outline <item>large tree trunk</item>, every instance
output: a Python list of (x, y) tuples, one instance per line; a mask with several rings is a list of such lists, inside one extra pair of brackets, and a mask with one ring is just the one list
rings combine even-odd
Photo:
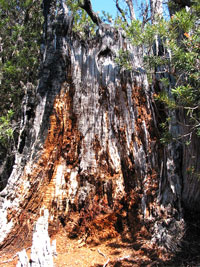
[[(0, 239), (2, 247), (22, 241), (22, 246), (32, 232), (32, 226), (43, 210), (48, 208), (50, 215), (49, 223), (50, 232), (57, 230), (58, 220), (64, 225), (71, 236), (76, 236), (82, 230), (91, 241), (91, 229), (100, 229), (100, 236), (106, 229), (107, 236), (118, 235), (120, 226), (125, 219), (131, 232), (134, 237), (141, 226), (146, 227), (151, 237), (151, 241), (162, 247), (174, 249), (181, 239), (184, 232), (184, 222), (182, 217), (181, 196), (183, 185), (187, 185), (187, 176), (182, 181), (182, 154), (177, 154), (177, 148), (172, 144), (165, 148), (159, 144), (159, 133), (158, 129), (159, 115), (156, 111), (153, 95), (155, 89), (148, 86), (146, 74), (141, 71), (142, 61), (137, 49), (129, 44), (121, 32), (107, 25), (101, 24), (96, 36), (84, 41), (72, 32), (72, 19), (62, 1), (59, 6), (53, 1), (47, 6), (44, 0), (45, 30), (45, 45), (43, 51), (43, 62), (41, 68), (41, 76), (36, 93), (28, 90), (23, 103), (23, 113), (18, 148), (12, 173), (5, 188), (1, 193), (0, 225), (1, 225)], [(134, 71), (122, 71), (115, 63), (115, 56), (119, 49), (130, 50)], [(184, 201), (186, 202), (187, 194), (192, 195), (184, 186)], [(104, 218), (109, 222), (106, 226), (102, 226)], [(186, 155), (186, 151), (183, 158), (187, 162)]]

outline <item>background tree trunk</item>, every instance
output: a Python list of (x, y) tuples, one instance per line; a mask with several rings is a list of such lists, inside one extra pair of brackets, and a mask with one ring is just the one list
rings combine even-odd
[[(141, 71), (142, 59), (138, 52), (137, 48), (133, 47), (124, 39), (123, 34), (110, 26), (101, 24), (96, 36), (84, 41), (72, 32), (72, 19), (66, 7), (61, 1), (59, 5), (52, 0), (47, 7), (44, 0), (45, 30), (45, 45), (39, 85), (36, 92), (28, 91), (23, 103), (23, 113), (18, 148), (12, 173), (5, 188), (1, 193), (0, 227), (1, 225), (0, 240), (3, 247), (17, 243), (22, 245), (32, 233), (32, 226), (44, 209), (48, 209), (50, 214), (49, 225), (50, 233), (57, 230), (59, 221), (64, 225), (71, 236), (76, 236), (83, 230), (88, 239), (92, 239), (92, 231), (100, 229), (99, 236), (106, 231), (107, 237), (120, 234), (125, 222), (134, 237), (142, 226), (147, 229), (151, 240), (159, 246), (174, 250), (184, 234), (184, 222), (182, 217), (181, 198), (183, 181), (181, 176), (182, 166), (182, 154), (177, 154), (179, 150), (171, 144), (166, 148), (160, 145), (158, 126), (159, 120), (153, 99), (154, 88), (150, 88), (148, 84), (146, 74)], [(135, 71), (124, 71), (119, 69), (115, 62), (115, 57), (119, 49), (131, 51), (131, 60)], [(108, 223), (102, 227), (105, 218)], [(183, 184), (187, 185), (186, 177)]]

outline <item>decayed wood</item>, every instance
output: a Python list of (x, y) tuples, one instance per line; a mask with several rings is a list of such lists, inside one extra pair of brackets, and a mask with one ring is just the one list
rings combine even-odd
[[(113, 28), (102, 25), (96, 36), (87, 41), (72, 33), (72, 20), (64, 3), (56, 7), (53, 0), (45, 11), (45, 45), (39, 85), (35, 97), (35, 103), (29, 113), (29, 118), (26, 112), (29, 95), (23, 105), (24, 112), (19, 139), (19, 147), (12, 173), (6, 187), (0, 194), (0, 241), (3, 247), (16, 243), (16, 239), (21, 240), (21, 245), (26, 242), (28, 236), (32, 235), (32, 226), (39, 216), (43, 209), (48, 209), (50, 214), (49, 221), (49, 229), (53, 231), (62, 223), (73, 237), (83, 230), (88, 239), (92, 235), (92, 231), (106, 238), (118, 235), (120, 231), (117, 226), (119, 220), (123, 221), (125, 217), (133, 236), (139, 230), (141, 226), (145, 226), (152, 238), (152, 242), (169, 249), (175, 249), (184, 232), (184, 223), (181, 210), (181, 196), (180, 157), (176, 157), (177, 149), (172, 144), (164, 149), (159, 143), (159, 134), (156, 126), (158, 115), (155, 111), (152, 99), (153, 89), (149, 87), (145, 73), (140, 73), (142, 61), (137, 49), (126, 40), (121, 32)], [(121, 70), (115, 63), (115, 57), (119, 49), (131, 51), (131, 60), (134, 72)]]
[[(54, 266), (53, 261), (53, 256), (57, 256), (56, 249), (55, 239), (51, 246), (49, 235), (48, 232), (48, 210), (44, 210), (44, 215), (40, 217), (37, 221), (34, 226), (32, 245), (33, 246), (28, 248), (29, 249), (31, 248), (31, 256), (30, 261), (27, 255), (26, 250), (24, 249), (16, 254), (17, 257), (18, 255), (19, 261), (18, 259), (17, 267), (52, 267)], [(11, 262), (14, 258), (14, 257), (10, 260)]]

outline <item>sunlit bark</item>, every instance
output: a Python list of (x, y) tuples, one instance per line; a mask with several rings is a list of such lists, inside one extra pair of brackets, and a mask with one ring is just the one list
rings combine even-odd
[(135, 20), (136, 18), (134, 9), (132, 0), (126, 0), (126, 2), (129, 8), (130, 16), (131, 20)]

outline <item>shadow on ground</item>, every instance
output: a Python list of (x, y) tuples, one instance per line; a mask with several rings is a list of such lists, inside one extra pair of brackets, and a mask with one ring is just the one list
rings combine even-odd
[[(112, 259), (107, 266), (110, 267), (128, 267), (132, 266), (145, 267), (161, 267), (165, 266), (172, 267), (200, 267), (200, 213), (197, 214), (196, 212), (186, 211), (185, 216), (186, 225), (187, 225), (185, 234), (184, 239), (179, 250), (173, 258), (169, 259), (161, 260), (156, 251), (149, 247), (145, 246), (144, 242), (137, 241), (133, 242), (130, 238), (122, 237), (121, 241), (117, 242), (113, 240), (107, 244), (107, 247), (112, 248), (112, 255), (116, 256), (116, 260), (112, 261)], [(120, 252), (118, 251), (124, 251), (124, 257), (119, 256)]]

